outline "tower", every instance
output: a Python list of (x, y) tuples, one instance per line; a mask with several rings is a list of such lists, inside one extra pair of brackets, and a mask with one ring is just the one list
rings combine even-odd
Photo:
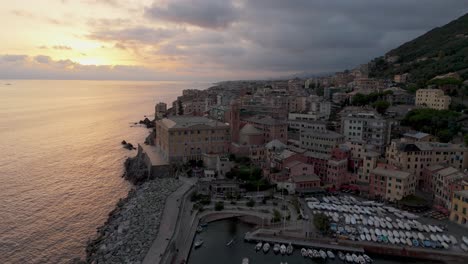
[(231, 100), (230, 111), (230, 118), (229, 122), (231, 131), (231, 141), (237, 143), (239, 142), (239, 137), (240, 117), (240, 108), (239, 103), (237, 100), (233, 100), (232, 102)]

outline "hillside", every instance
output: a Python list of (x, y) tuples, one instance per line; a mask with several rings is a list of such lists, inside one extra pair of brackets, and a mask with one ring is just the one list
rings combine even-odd
[(434, 28), (425, 34), (390, 51), (383, 57), (374, 59), (370, 64), (370, 77), (379, 77), (392, 78), (394, 74), (410, 73), (410, 82), (417, 84), (420, 87), (425, 85), (427, 81), (438, 75), (453, 72), (458, 72), (464, 80), (468, 79), (468, 14), (465, 15), (441, 27)]

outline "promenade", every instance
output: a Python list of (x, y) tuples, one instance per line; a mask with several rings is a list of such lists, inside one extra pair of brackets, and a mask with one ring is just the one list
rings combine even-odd
[(195, 181), (191, 179), (181, 178), (181, 180), (185, 183), (180, 187), (166, 199), (165, 207), (157, 236), (148, 252), (145, 257), (143, 261), (144, 264), (154, 264), (163, 263), (162, 261), (166, 251), (168, 249), (178, 225), (179, 221), (180, 211), (184, 212), (188, 210), (181, 210), (181, 206), (184, 201), (183, 197), (192, 187), (194, 185)]

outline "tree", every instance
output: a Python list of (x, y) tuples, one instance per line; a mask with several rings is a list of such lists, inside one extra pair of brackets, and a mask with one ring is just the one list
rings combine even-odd
[(249, 199), (249, 201), (245, 204), (249, 207), (254, 207), (255, 205), (255, 201), (253, 199)]
[(376, 110), (378, 113), (383, 114), (384, 114), (389, 107), (390, 105), (390, 103), (386, 101), (377, 101), (372, 104), (372, 105)]
[(220, 211), (224, 209), (224, 203), (223, 201), (219, 201), (215, 203), (215, 208), (214, 206), (215, 211)]
[(464, 137), (464, 142), (465, 146), (468, 146), (468, 134), (465, 134)]
[(181, 100), (177, 100), (177, 108), (178, 106), (177, 111), (177, 115), (183, 115), (184, 113), (182, 102)]
[(282, 217), (282, 215), (280, 211), (276, 209), (273, 209), (273, 216), (272, 221), (273, 223), (278, 222), (280, 222)]
[(321, 213), (314, 215), (314, 217), (313, 222), (315, 227), (323, 234), (327, 233), (329, 231), (330, 227), (330, 222), (328, 218), (325, 214)]

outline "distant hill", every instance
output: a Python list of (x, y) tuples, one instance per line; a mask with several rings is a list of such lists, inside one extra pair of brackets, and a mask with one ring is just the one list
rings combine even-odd
[(383, 57), (377, 58), (370, 62), (370, 77), (378, 77), (391, 78), (396, 74), (410, 73), (410, 82), (417, 84), (420, 87), (426, 85), (426, 82), (438, 75), (445, 74), (451, 72), (458, 72), (464, 81), (468, 79), (468, 14), (465, 15), (441, 27), (434, 28), (425, 34), (390, 51)]

